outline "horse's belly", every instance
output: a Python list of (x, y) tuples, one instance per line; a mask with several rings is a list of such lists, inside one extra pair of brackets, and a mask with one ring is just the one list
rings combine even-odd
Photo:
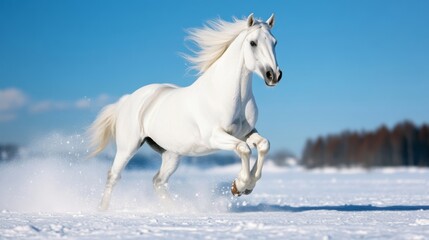
[(171, 151), (181, 155), (194, 156), (205, 155), (215, 151), (216, 150), (211, 148), (199, 135), (197, 131), (183, 131), (183, 128), (177, 126), (176, 128), (172, 128), (172, 126), (166, 127), (164, 126), (156, 131), (152, 131), (152, 133), (148, 135), (159, 145), (168, 151)]

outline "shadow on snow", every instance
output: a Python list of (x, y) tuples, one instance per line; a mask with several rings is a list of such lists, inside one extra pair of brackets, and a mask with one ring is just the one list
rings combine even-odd
[(429, 205), (406, 205), (384, 206), (362, 205), (349, 205), (327, 206), (305, 206), (295, 207), (284, 205), (280, 205), (260, 203), (260, 204), (252, 206), (253, 205), (243, 206), (235, 206), (231, 207), (230, 211), (233, 212), (295, 212), (318, 211), (324, 210), (329, 211), (352, 212), (378, 211), (412, 211), (429, 210)]

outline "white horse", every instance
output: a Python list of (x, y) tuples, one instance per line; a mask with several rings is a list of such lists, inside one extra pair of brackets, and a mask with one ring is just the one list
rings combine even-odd
[[(251, 13), (246, 19), (229, 22), (218, 20), (210, 22), (204, 28), (191, 30), (189, 37), (199, 48), (195, 56), (185, 56), (200, 73), (199, 78), (191, 85), (183, 88), (168, 84), (153, 84), (142, 87), (133, 93), (122, 97), (119, 101), (104, 108), (89, 129), (92, 138), (93, 156), (103, 150), (111, 138), (115, 138), (117, 150), (112, 167), (109, 172), (100, 208), (104, 210), (108, 208), (112, 190), (122, 171), (130, 159), (145, 142), (162, 155), (162, 163), (160, 169), (153, 179), (154, 189), (159, 193), (167, 194), (167, 183), (169, 178), (177, 169), (180, 155), (197, 156), (208, 154), (218, 150), (231, 150), (236, 152), (242, 161), (241, 170), (232, 184), (231, 191), (233, 195), (250, 194), (260, 178), (264, 159), (269, 149), (269, 141), (260, 135), (255, 128), (257, 117), (257, 108), (252, 91), (252, 73), (255, 73), (265, 80), (266, 85), (273, 86), (280, 81), (282, 74), (278, 66), (274, 49), (277, 42), (270, 31), (274, 24), (274, 14), (265, 22), (255, 19)], [(248, 166), (252, 147), (257, 147), (258, 157), (252, 169)]]

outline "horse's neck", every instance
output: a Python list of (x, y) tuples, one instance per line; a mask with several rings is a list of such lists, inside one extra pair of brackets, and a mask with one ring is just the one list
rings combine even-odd
[[(244, 36), (238, 36), (221, 57), (197, 80), (196, 84), (201, 86), (210, 88), (210, 94), (218, 99), (237, 102), (245, 102), (250, 100), (253, 98), (251, 72), (248, 71), (244, 64), (244, 59), (241, 50), (242, 43), (244, 40)], [(233, 106), (234, 104), (229, 105)]]

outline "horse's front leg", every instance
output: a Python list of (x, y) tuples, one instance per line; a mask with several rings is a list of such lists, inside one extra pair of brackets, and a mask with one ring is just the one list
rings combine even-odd
[(235, 151), (237, 155), (241, 158), (242, 164), (241, 169), (237, 177), (233, 182), (231, 187), (231, 191), (233, 195), (238, 196), (247, 191), (249, 185), (251, 181), (249, 161), (250, 157), (251, 150), (247, 143), (231, 135), (220, 129), (213, 131), (211, 139), (211, 144), (213, 148), (225, 150), (231, 150)]
[(255, 186), (257, 181), (261, 178), (262, 170), (265, 157), (270, 149), (270, 145), (269, 141), (265, 138), (259, 135), (255, 128), (248, 136), (247, 140), (246, 141), (249, 146), (254, 146), (256, 147), (258, 152), (258, 156), (256, 161), (250, 173), (250, 183), (247, 189), (244, 193), (246, 194), (250, 194)]

